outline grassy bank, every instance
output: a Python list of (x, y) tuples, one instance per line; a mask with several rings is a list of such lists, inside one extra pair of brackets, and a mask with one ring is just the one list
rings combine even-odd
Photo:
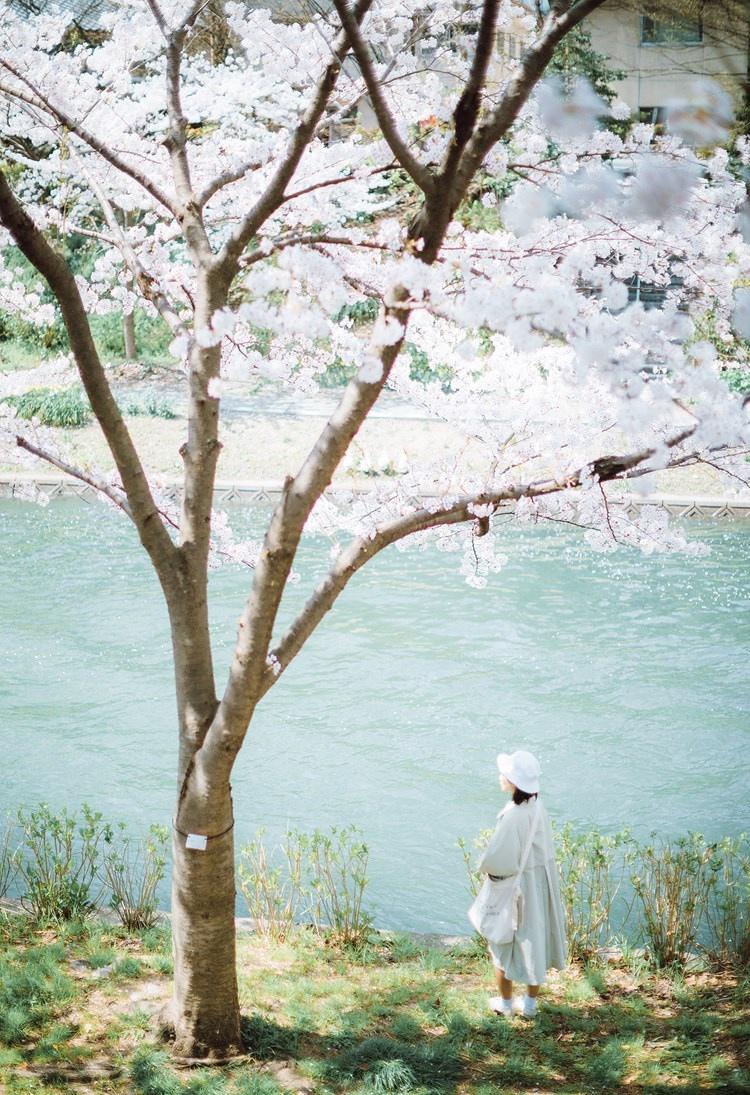
[(375, 936), (355, 953), (337, 951), (302, 929), (284, 944), (242, 934), (238, 968), (248, 1057), (230, 1068), (179, 1072), (171, 1068), (155, 1028), (155, 1017), (170, 991), (171, 956), (168, 931), (161, 927), (136, 935), (95, 922), (54, 929), (36, 927), (29, 919), (4, 915), (0, 923), (0, 1083), (10, 1095), (47, 1091), (135, 1092), (146, 1095), (272, 1095), (287, 1090), (325, 1095), (406, 1091), (418, 1095), (498, 1095), (513, 1091), (580, 1093), (602, 1091), (655, 1092), (750, 1091), (750, 980), (728, 972), (653, 973), (635, 953), (614, 965), (573, 968), (550, 978), (536, 1022), (490, 1015), (486, 1003), (491, 984), (489, 963), (477, 948), (438, 949), (401, 936)]

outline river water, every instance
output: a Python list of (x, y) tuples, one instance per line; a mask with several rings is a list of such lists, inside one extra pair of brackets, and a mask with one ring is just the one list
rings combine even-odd
[[(263, 825), (273, 841), (290, 825), (307, 829), (352, 823), (362, 828), (371, 850), (369, 905), (381, 925), (414, 930), (466, 931), (465, 873), (455, 841), (491, 824), (502, 803), (493, 766), (496, 752), (527, 746), (541, 757), (546, 805), (556, 818), (615, 831), (627, 825), (636, 833), (731, 835), (750, 828), (750, 524), (689, 525), (712, 549), (709, 557), (644, 556), (622, 548), (609, 557), (591, 553), (575, 530), (502, 528), (498, 533), (510, 562), (482, 591), (468, 587), (458, 573), (459, 556), (431, 551), (386, 552), (357, 576), (298, 659), (262, 702), (233, 780), (239, 845)], [(6, 811), (45, 800), (55, 807), (88, 802), (138, 832), (171, 816), (176, 748), (168, 627), (158, 587), (128, 522), (101, 506), (60, 499), (46, 508), (15, 501), (0, 502), (0, 719), (3, 757), (2, 806)], [(212, 617), (219, 683), (223, 680), (250, 572), (227, 567), (211, 576)], [(327, 540), (305, 543), (284, 616), (300, 605), (329, 556)], [(252, 522), (259, 517), (230, 510), (233, 523)]]

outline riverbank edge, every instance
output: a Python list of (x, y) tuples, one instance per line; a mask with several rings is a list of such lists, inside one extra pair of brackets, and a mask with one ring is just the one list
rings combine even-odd
[[(663, 508), (673, 517), (696, 519), (750, 519), (750, 494), (737, 497), (722, 495), (675, 495), (664, 493), (642, 495), (624, 491), (610, 496), (609, 504), (624, 509), (627, 515), (635, 514), (645, 507), (656, 506)], [(64, 497), (80, 497), (86, 499), (98, 496), (96, 489), (70, 476), (60, 474), (12, 473), (0, 473), (0, 497), (27, 500), (30, 493), (44, 494), (49, 499)], [(276, 501), (283, 490), (282, 480), (266, 479), (262, 480), (234, 481), (217, 480), (214, 489), (214, 503), (252, 504)], [(353, 494), (366, 494), (385, 484), (381, 480), (355, 480), (346, 484), (333, 484), (324, 494), (332, 502), (343, 502)], [(181, 496), (182, 484), (179, 480), (159, 478), (159, 490), (171, 500), (177, 501)], [(421, 503), (437, 498), (434, 494), (422, 492), (413, 496)], [(513, 503), (498, 507), (500, 512), (512, 511)]]
[[(383, 938), (404, 937), (415, 943), (430, 947), (448, 950), (458, 947), (471, 947), (473, 940), (471, 935), (447, 935), (439, 933), (425, 933), (373, 928), (373, 932)], [(113, 910), (101, 906), (90, 911), (88, 919), (100, 922), (108, 926), (121, 926), (121, 920)], [(20, 899), (4, 897), (0, 899), (0, 911), (15, 916), (29, 917), (31, 914)], [(251, 917), (235, 917), (235, 926), (239, 934), (258, 934), (257, 922)], [(171, 925), (172, 915), (169, 910), (156, 910), (155, 918), (158, 923)]]
[[(449, 951), (463, 949), (469, 951), (475, 947), (478, 937), (471, 934), (446, 934), (434, 932), (419, 932), (404, 930), (373, 928), (372, 933), (386, 941), (395, 938), (404, 938), (417, 945), (438, 950)], [(90, 913), (89, 919), (111, 927), (122, 926), (121, 919), (112, 909), (98, 907)], [(621, 947), (611, 944), (597, 949), (597, 958), (606, 964), (617, 964), (623, 960), (624, 952)], [(31, 917), (20, 899), (0, 898), (0, 912), (22, 917)], [(709, 964), (703, 955), (697, 952), (691, 952), (684, 965), (685, 972), (702, 972), (709, 968)], [(235, 917), (235, 927), (238, 934), (258, 935), (257, 921), (249, 917)], [(172, 915), (169, 910), (155, 910), (155, 922), (164, 925), (171, 925)], [(630, 953), (644, 958), (648, 952), (643, 947), (632, 947)], [(302, 923), (297, 927), (306, 927)]]

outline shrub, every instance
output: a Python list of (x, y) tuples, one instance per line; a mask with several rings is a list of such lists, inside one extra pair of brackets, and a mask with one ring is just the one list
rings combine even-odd
[(265, 830), (261, 829), (250, 843), (241, 849), (238, 867), (239, 887), (258, 931), (278, 940), (284, 940), (291, 930), (299, 911), (301, 897), (302, 853), (296, 834), (288, 833), (280, 848), (269, 855), (264, 844)]
[(609, 1038), (602, 1047), (593, 1053), (585, 1065), (585, 1073), (587, 1078), (591, 1083), (609, 1090), (620, 1085), (627, 1070), (627, 1064), (622, 1042), (619, 1038)]
[(494, 830), (488, 828), (481, 831), (472, 842), (471, 846), (467, 845), (466, 839), (462, 837), (456, 842), (461, 852), (468, 879), (468, 886), (472, 897), (476, 897), (485, 876), (475, 870), (479, 855), (486, 847)]
[(372, 298), (367, 298), (343, 306), (333, 318), (334, 322), (354, 327), (359, 327), (374, 322), (377, 317), (380, 305), (378, 301)]
[(691, 833), (686, 837), (671, 842), (652, 834), (652, 843), (640, 847), (638, 869), (630, 878), (640, 907), (643, 934), (654, 962), (661, 967), (684, 962), (697, 945), (698, 926), (706, 909), (713, 882), (713, 876), (710, 866), (714, 851), (700, 834)]
[(376, 1092), (382, 1093), (399, 1092), (410, 1092), (416, 1085), (416, 1078), (412, 1069), (404, 1061), (397, 1059), (377, 1061), (372, 1064), (366, 1076), (366, 1086)]
[(341, 357), (337, 355), (332, 361), (328, 363), (323, 371), (318, 378), (318, 383), (320, 387), (327, 388), (341, 387), (347, 384), (357, 371), (355, 366), (346, 364)]
[(83, 804), (81, 821), (65, 809), (55, 815), (45, 803), (30, 811), (19, 810), (17, 819), (23, 840), (17, 859), (19, 873), (25, 885), (24, 899), (35, 918), (42, 921), (55, 920), (71, 920), (85, 916), (96, 904), (92, 890), (98, 874), (100, 848), (112, 840), (112, 827), (102, 822), (101, 814)]
[(6, 895), (15, 876), (17, 868), (14, 846), (14, 834), (13, 827), (8, 822), (0, 832), (0, 899)]
[(750, 395), (750, 369), (739, 367), (722, 369), (722, 375), (730, 389), (742, 396)]
[(133, 401), (120, 408), (124, 414), (135, 417), (140, 416), (159, 418), (166, 420), (173, 420), (177, 418), (177, 414), (168, 402), (151, 394), (142, 402)]
[(750, 965), (750, 844), (746, 833), (734, 838), (726, 837), (716, 845), (710, 864), (712, 875), (712, 884), (705, 910), (705, 949), (712, 961), (722, 965), (735, 964)]
[[(138, 358), (144, 361), (169, 358), (169, 346), (173, 337), (168, 326), (160, 316), (147, 315), (142, 309), (136, 309), (134, 313), (136, 346)], [(123, 316), (119, 311), (104, 315), (91, 317), (92, 333), (100, 353), (107, 358), (120, 358), (124, 356)]]
[(66, 428), (78, 428), (88, 424), (92, 416), (91, 408), (81, 388), (75, 385), (62, 389), (38, 388), (28, 390), (20, 395), (6, 396), (2, 402), (14, 407), (18, 416), (26, 420), (37, 419), (43, 426)]
[(309, 912), (316, 930), (329, 936), (338, 945), (357, 945), (365, 940), (371, 927), (371, 919), (363, 910), (362, 903), (367, 883), (368, 847), (359, 838), (361, 834), (354, 825), (342, 828), (333, 827), (329, 834), (316, 830), (309, 834), (295, 834), (305, 857), (308, 875), (305, 890)]
[[(556, 833), (556, 851), (561, 877), (561, 890), (566, 916), (566, 931), (571, 957), (584, 961), (594, 955), (610, 938), (615, 904), (634, 854), (634, 844), (627, 829), (609, 837), (596, 830), (577, 832), (568, 824)], [(630, 908), (619, 917), (618, 927), (621, 931), (626, 924)]]
[(337, 945), (348, 946), (364, 943), (372, 922), (363, 909), (362, 902), (367, 883), (368, 850), (355, 827), (334, 828), (328, 833), (316, 830), (309, 834), (298, 831), (289, 831), (280, 847), (269, 853), (264, 844), (264, 830), (260, 830), (252, 841), (241, 850), (238, 869), (240, 889), (259, 930), (276, 939), (285, 939), (301, 915), (309, 916), (316, 931)]
[(426, 353), (413, 343), (406, 341), (405, 346), (409, 359), (409, 378), (426, 385), (437, 381), (445, 394), (450, 393), (452, 389), (452, 380), (456, 377), (452, 367), (444, 363), (432, 365)]
[(111, 893), (110, 905), (116, 911), (125, 927), (130, 931), (149, 930), (156, 922), (156, 892), (165, 872), (168, 832), (165, 827), (153, 825), (146, 840), (131, 839), (125, 835), (125, 826), (120, 824), (120, 838), (107, 846), (103, 858), (103, 877)]

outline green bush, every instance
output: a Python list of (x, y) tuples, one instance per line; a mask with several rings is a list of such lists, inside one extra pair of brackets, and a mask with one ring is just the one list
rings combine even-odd
[(120, 407), (123, 414), (130, 416), (144, 416), (172, 420), (176, 419), (177, 415), (172, 406), (166, 400), (158, 398), (155, 394), (150, 394), (143, 402), (133, 401)]
[(388, 1060), (375, 1061), (370, 1068), (366, 1077), (366, 1086), (374, 1091), (379, 1093), (402, 1092), (411, 1092), (416, 1085), (416, 1077), (411, 1067), (402, 1060), (396, 1058)]
[(295, 834), (306, 861), (306, 884), (303, 891), (308, 904), (308, 910), (315, 928), (338, 945), (355, 946), (365, 941), (371, 928), (371, 919), (363, 910), (363, 896), (368, 883), (367, 870), (369, 852), (366, 844), (360, 840), (360, 833), (354, 825), (342, 828), (332, 827), (329, 834), (316, 830), (309, 834)]
[(750, 844), (747, 833), (734, 838), (726, 837), (716, 845), (709, 865), (711, 873), (711, 887), (706, 906), (704, 920), (705, 934), (704, 947), (711, 960), (719, 965), (733, 965), (750, 966)]
[(652, 842), (639, 848), (637, 865), (630, 879), (640, 908), (643, 936), (653, 961), (661, 967), (684, 963), (697, 944), (699, 926), (706, 912), (714, 880), (711, 864), (715, 849), (707, 844), (701, 834), (693, 833), (672, 842), (652, 833)]
[(352, 326), (357, 327), (374, 322), (379, 312), (379, 304), (377, 300), (368, 298), (343, 306), (333, 318), (335, 323), (341, 323), (345, 321), (350, 321)]
[(16, 874), (17, 868), (15, 849), (15, 840), (13, 826), (7, 822), (0, 832), (0, 898), (4, 897), (8, 892)]
[(93, 888), (97, 880), (101, 847), (111, 842), (113, 832), (111, 827), (102, 821), (102, 815), (84, 804), (81, 809), (82, 819), (64, 809), (55, 815), (45, 803), (30, 811), (18, 810), (18, 822), (22, 841), (17, 858), (19, 874), (25, 886), (23, 899), (36, 919), (40, 921), (74, 920), (85, 916), (96, 906), (96, 895)]
[[(148, 315), (140, 309), (136, 308), (134, 313), (136, 350), (138, 359), (149, 361), (169, 358), (169, 346), (174, 335), (160, 316)], [(104, 357), (118, 359), (123, 357), (125, 352), (122, 313), (115, 312), (104, 315), (94, 315), (90, 317), (90, 324), (93, 336), (100, 354)]]
[[(594, 955), (598, 949), (607, 944), (612, 934), (614, 907), (626, 877), (627, 870), (635, 855), (635, 845), (627, 829), (609, 837), (596, 830), (577, 832), (570, 823), (556, 833), (556, 852), (561, 878), (561, 890), (566, 916), (566, 928), (570, 957), (584, 962)], [(630, 910), (629, 906), (618, 918), (618, 930), (624, 931)]]
[(161, 1051), (155, 1051), (146, 1046), (137, 1049), (131, 1060), (129, 1068), (130, 1078), (136, 1091), (142, 1095), (177, 1095), (182, 1090), (182, 1086), (177, 1076), (170, 1069), (168, 1055)]
[(728, 386), (731, 390), (744, 397), (750, 395), (750, 368), (743, 368), (735, 367), (722, 370), (722, 375)]
[(587, 1079), (593, 1084), (608, 1090), (618, 1087), (621, 1083), (627, 1070), (627, 1063), (621, 1040), (617, 1038), (609, 1038), (599, 1050), (594, 1052), (587, 1061), (584, 1069)]
[(333, 827), (328, 833), (316, 830), (309, 834), (294, 830), (288, 832), (280, 847), (269, 851), (264, 844), (264, 830), (260, 830), (252, 841), (241, 850), (238, 868), (239, 887), (259, 931), (277, 939), (285, 939), (300, 917), (309, 917), (316, 931), (338, 946), (357, 946), (366, 941), (372, 921), (363, 909), (363, 896), (368, 883), (367, 874), (368, 850), (355, 826), (341, 828)]
[(92, 416), (91, 407), (80, 386), (74, 385), (63, 389), (33, 388), (19, 395), (7, 396), (1, 401), (15, 408), (17, 415), (24, 420), (37, 419), (43, 426), (67, 428), (78, 428), (88, 424)]
[(117, 840), (110, 843), (105, 850), (103, 857), (103, 876), (111, 894), (110, 905), (118, 914), (123, 925), (130, 931), (149, 930), (156, 922), (156, 890), (164, 875), (166, 865), (168, 832), (164, 826), (152, 826), (146, 840), (137, 840), (129, 837), (125, 831), (125, 826), (121, 822)]
[(260, 829), (251, 841), (240, 850), (238, 869), (239, 886), (257, 930), (276, 940), (284, 940), (291, 931), (300, 910), (302, 878), (302, 850), (297, 835), (289, 832), (280, 847), (269, 852), (264, 843), (265, 829)]
[(326, 389), (345, 386), (357, 371), (354, 366), (345, 364), (343, 360), (337, 355), (325, 368), (318, 378), (318, 385)]
[(455, 373), (447, 364), (441, 363), (435, 365), (431, 364), (427, 354), (413, 343), (405, 342), (405, 348), (409, 357), (409, 378), (423, 384), (438, 383), (445, 393), (450, 393)]

